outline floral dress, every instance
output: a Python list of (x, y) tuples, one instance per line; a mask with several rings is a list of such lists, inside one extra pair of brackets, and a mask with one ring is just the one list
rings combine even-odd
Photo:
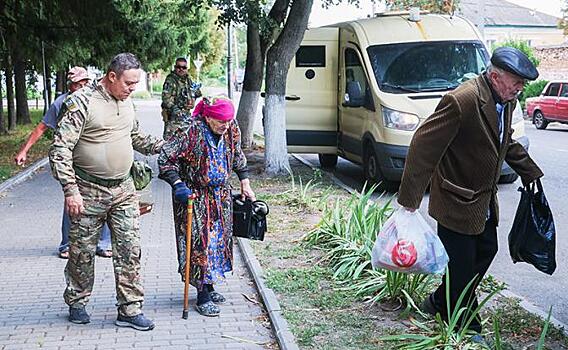
[[(233, 170), (238, 173), (246, 171), (246, 159), (241, 149), (240, 132), (236, 121), (232, 121), (227, 132), (221, 136), (213, 134), (203, 119), (199, 117), (189, 121), (176, 131), (175, 135), (163, 147), (158, 159), (160, 174), (174, 169), (196, 196), (193, 207), (191, 246), (191, 260), (190, 283), (201, 291), (204, 284), (215, 284), (223, 281), (227, 272), (232, 271), (233, 246), (232, 231), (232, 201), (229, 180)], [(179, 265), (178, 271), (184, 279), (186, 252), (187, 207), (173, 200), (175, 231)]]

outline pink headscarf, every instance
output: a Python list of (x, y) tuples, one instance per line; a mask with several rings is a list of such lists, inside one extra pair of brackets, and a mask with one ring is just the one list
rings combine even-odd
[(200, 115), (205, 117), (209, 117), (221, 121), (229, 121), (233, 119), (235, 114), (235, 110), (231, 100), (221, 97), (217, 97), (210, 100), (203, 98), (196, 106), (192, 114), (193, 117)]

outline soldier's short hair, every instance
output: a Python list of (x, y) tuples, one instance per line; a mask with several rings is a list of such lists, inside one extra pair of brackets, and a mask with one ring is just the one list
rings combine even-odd
[(175, 60), (176, 63), (182, 61), (180, 62), (184, 62), (187, 63), (187, 59), (184, 57), (180, 57), (176, 58), (176, 62)]
[(118, 77), (125, 71), (132, 69), (141, 69), (141, 63), (135, 55), (131, 53), (120, 53), (115, 56), (111, 61), (108, 67), (107, 73), (112, 71), (116, 73)]

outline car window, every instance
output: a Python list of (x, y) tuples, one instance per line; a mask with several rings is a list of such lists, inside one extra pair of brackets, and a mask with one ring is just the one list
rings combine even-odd
[(563, 82), (561, 91), (560, 93), (560, 97), (568, 97), (568, 83), (564, 83)]
[(544, 95), (549, 96), (554, 96), (554, 97), (558, 96), (559, 91), (560, 87), (560, 83), (551, 83), (549, 87), (546, 94)]

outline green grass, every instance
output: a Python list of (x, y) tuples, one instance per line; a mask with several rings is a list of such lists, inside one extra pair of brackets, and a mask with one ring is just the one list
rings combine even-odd
[[(341, 287), (333, 279), (333, 273), (328, 267), (314, 266), (305, 268), (273, 269), (267, 269), (266, 279), (268, 286), (284, 297), (280, 299), (284, 312), (284, 316), (290, 324), (298, 343), (302, 348), (311, 349), (376, 349), (380, 330), (374, 323), (372, 316), (362, 311), (360, 300), (353, 292)], [(387, 350), (387, 345), (379, 347)]]
[[(3, 152), (0, 152), (0, 183), (22, 170), (22, 168), (15, 165), (13, 159), (20, 147), (26, 140), (29, 135), (43, 116), (43, 109), (30, 109), (32, 123), (24, 125), (17, 125), (16, 129), (10, 132), (6, 135), (0, 135), (0, 148)], [(46, 156), (53, 137), (51, 131), (47, 131), (30, 150), (28, 153), (28, 158), (26, 165), (32, 164), (33, 162)], [(6, 109), (4, 112), (6, 117), (7, 112)]]

